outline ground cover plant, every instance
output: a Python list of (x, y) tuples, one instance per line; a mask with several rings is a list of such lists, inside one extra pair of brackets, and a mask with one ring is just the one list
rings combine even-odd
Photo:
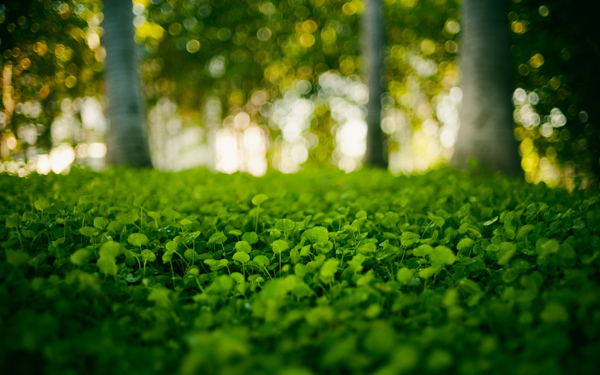
[(18, 177), (0, 174), (0, 371), (5, 374), (168, 374), (369, 374), (438, 373), (599, 374), (600, 332), (600, 209), (598, 192), (567, 192), (500, 177), (476, 175), (444, 169), (410, 177), (394, 177), (383, 171), (362, 171), (350, 174), (327, 171), (253, 178), (243, 174), (223, 175), (201, 170), (171, 173), (117, 169), (100, 173), (75, 169), (68, 175)]

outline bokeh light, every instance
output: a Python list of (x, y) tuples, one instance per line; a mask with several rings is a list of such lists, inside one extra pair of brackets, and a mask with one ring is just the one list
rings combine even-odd
[[(203, 166), (228, 173), (243, 171), (259, 176), (272, 167), (289, 174), (316, 165), (331, 164), (349, 172), (362, 166), (366, 148), (366, 104), (370, 94), (360, 76), (365, 63), (359, 42), (364, 2), (357, 0), (316, 0), (292, 6), (288, 0), (245, 2), (227, 0), (212, 2), (157, 0), (134, 0), (131, 8), (147, 110), (147, 134), (155, 167), (167, 171)], [(0, 29), (6, 31), (0, 41), (2, 73), (2, 110), (0, 114), (0, 131), (2, 135), (1, 170), (22, 175), (32, 172), (67, 171), (71, 163), (82, 163), (99, 169), (105, 167), (107, 123), (102, 72), (105, 59), (102, 2), (60, 0), (46, 9), (43, 2), (33, 2), (30, 9), (8, 7), (0, 8)], [(429, 170), (451, 160), (459, 126), (458, 115), (462, 99), (457, 58), (461, 28), (459, 1), (384, 0), (385, 36), (381, 125), (389, 152), (389, 167), (393, 174)], [(512, 3), (508, 19), (513, 35), (514, 68), (519, 86), (513, 94), (515, 130), (527, 180), (573, 186), (573, 177), (590, 164), (590, 152), (597, 148), (591, 139), (597, 134), (594, 111), (587, 96), (574, 92), (573, 78), (578, 69), (563, 70), (583, 48), (564, 39), (551, 39), (549, 28), (561, 14), (552, 2), (541, 5), (525, 0)]]

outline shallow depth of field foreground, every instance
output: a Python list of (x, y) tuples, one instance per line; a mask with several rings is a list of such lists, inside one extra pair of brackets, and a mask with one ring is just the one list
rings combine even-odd
[(340, 374), (456, 373), (461, 374), (598, 374), (600, 346), (600, 290), (598, 275), (600, 260), (600, 209), (598, 193), (568, 192), (506, 178), (484, 176), (443, 169), (419, 176), (395, 177), (385, 172), (364, 170), (350, 174), (328, 171), (284, 175), (273, 172), (260, 179), (241, 174), (225, 175), (199, 170), (175, 173), (118, 169), (99, 173), (75, 169), (68, 175), (0, 176), (0, 371), (4, 374)]

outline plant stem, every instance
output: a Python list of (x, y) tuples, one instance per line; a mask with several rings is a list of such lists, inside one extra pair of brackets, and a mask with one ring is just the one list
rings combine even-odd
[[(17, 233), (20, 245), (22, 251), (25, 251), (24, 248), (21, 237), (20, 232), (18, 228), (15, 228)], [(60, 257), (60, 252), (59, 254), (59, 259)]]
[(255, 223), (255, 232), (258, 233), (257, 227), (258, 223), (258, 218), (260, 207), (260, 205), (257, 206), (257, 207)]
[(173, 267), (172, 262), (169, 262), (172, 273), (172, 277), (173, 289), (175, 289), (174, 278), (174, 271)]
[(272, 277), (269, 272), (264, 265), (263, 268), (266, 273), (271, 280), (272, 280)]
[(202, 292), (204, 294), (205, 292), (200, 283), (198, 279), (198, 277), (195, 278), (197, 284), (199, 288)]

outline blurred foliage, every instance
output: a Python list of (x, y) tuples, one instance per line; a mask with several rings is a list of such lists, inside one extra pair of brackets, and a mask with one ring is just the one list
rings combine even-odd
[[(143, 44), (145, 60), (142, 68), (147, 99), (154, 101), (166, 95), (175, 99), (185, 119), (199, 121), (201, 103), (207, 95), (220, 97), (224, 114), (245, 110), (258, 123), (264, 122), (262, 104), (280, 97), (300, 80), (310, 82), (310, 89), (301, 91), (302, 96), (315, 100), (319, 87), (319, 75), (330, 70), (354, 80), (360, 73), (359, 19), (363, 6), (362, 1), (330, 0), (317, 0), (229, 1), (177, 1), (138, 1), (134, 7), (139, 42)], [(442, 91), (448, 91), (458, 83), (455, 56), (457, 50), (456, 35), (459, 29), (457, 0), (403, 1), (388, 0), (384, 2), (388, 43), (385, 50), (386, 70), (383, 80), (390, 94), (384, 101), (387, 108), (401, 107), (406, 113), (407, 123), (419, 128), (422, 121), (436, 116), (431, 103)], [(317, 101), (310, 131), (319, 137), (319, 145), (310, 151), (312, 164), (326, 163), (331, 159), (333, 122), (328, 103)], [(278, 129), (270, 129), (272, 140), (278, 137)]]
[[(539, 170), (539, 162), (545, 158), (553, 164), (565, 164), (568, 173), (592, 172), (596, 177), (600, 176), (600, 148), (599, 129), (600, 109), (597, 104), (600, 100), (598, 85), (600, 81), (597, 62), (600, 58), (600, 33), (597, 27), (594, 13), (590, 12), (589, 3), (582, 0), (573, 1), (568, 4), (559, 0), (512, 0), (509, 19), (514, 38), (513, 50), (516, 85), (534, 94), (531, 103), (541, 118), (536, 125), (518, 129), (516, 135), (519, 140), (525, 143), (521, 148), (524, 157), (532, 153), (536, 154), (538, 162), (523, 166)], [(566, 118), (566, 125), (560, 130), (560, 124), (552, 123), (552, 111), (558, 109)], [(553, 124), (551, 128), (543, 129), (546, 123)]]
[[(205, 126), (202, 109), (207, 97), (220, 98), (222, 118), (245, 111), (257, 125), (270, 123), (265, 117), (272, 103), (301, 82), (307, 82), (297, 94), (314, 102), (314, 113), (310, 120), (310, 132), (317, 136), (317, 145), (311, 149), (308, 164), (319, 165), (330, 161), (335, 139), (336, 120), (331, 115), (332, 108), (326, 100), (319, 100), (321, 73), (332, 72), (356, 81), (361, 71), (359, 18), (364, 5), (361, 0), (134, 0), (136, 40), (140, 46), (141, 66), (145, 94), (150, 108), (164, 97), (174, 101), (185, 126)], [(550, 180), (542, 174), (547, 164), (552, 166), (554, 175), (564, 178), (591, 171), (599, 175), (598, 109), (597, 70), (594, 65), (599, 53), (593, 14), (587, 12), (582, 0), (569, 7), (559, 0), (512, 0), (508, 21), (513, 32), (515, 87), (525, 89), (526, 101), (515, 103), (518, 110), (539, 115), (539, 121), (530, 123), (517, 120), (516, 136), (522, 144), (523, 166), (530, 181)], [(61, 140), (52, 140), (51, 123), (62, 113), (61, 102), (63, 98), (102, 97), (101, 73), (105, 52), (101, 45), (102, 27), (101, 0), (27, 0), (0, 5), (0, 59), (5, 79), (8, 68), (12, 71), (9, 90), (3, 89), (2, 110), (9, 120), (2, 132), (17, 138), (16, 157), (24, 157), (28, 144), (20, 129), (33, 124), (37, 133), (33, 140), (38, 149), (47, 150)], [(392, 153), (419, 139), (414, 152), (430, 152), (431, 145), (438, 149), (428, 158), (428, 165), (447, 159), (451, 153), (451, 142), (440, 141), (445, 119), (440, 118), (439, 105), (459, 83), (457, 61), (460, 12), (458, 0), (385, 0), (386, 37), (384, 85), (389, 93), (382, 98), (385, 113), (396, 115), (396, 124), (387, 128)], [(566, 124), (547, 128), (557, 110), (565, 116)], [(280, 128), (267, 127), (272, 145), (277, 146)], [(86, 138), (80, 135), (68, 140), (74, 145)], [(74, 116), (80, 116), (78, 105), (73, 105)]]
[[(344, 2), (340, 0), (329, 1), (326, 8), (323, 1), (314, 1), (310, 4), (304, 1), (244, 2), (232, 1), (199, 2), (187, 0), (170, 2), (158, 1), (136, 4), (139, 13), (138, 41), (143, 43), (146, 60), (143, 69), (147, 81), (154, 84), (145, 88), (148, 98), (157, 98), (163, 95), (172, 95), (185, 110), (196, 111), (205, 95), (209, 93), (221, 96), (226, 107), (241, 106), (249, 100), (253, 91), (263, 88), (269, 91), (271, 99), (297, 79), (314, 80), (318, 74), (338, 66), (339, 61), (358, 54), (356, 35), (357, 17), (344, 14), (342, 10)], [(344, 73), (351, 74), (355, 72), (355, 68), (348, 68)]]
[[(95, 31), (101, 22), (100, 1), (78, 1), (23, 0), (6, 2), (0, 5), (0, 63), (3, 67), (3, 93), (2, 110), (9, 121), (0, 121), (6, 124), (3, 131), (18, 134), (20, 125), (35, 123), (38, 138), (34, 137), (39, 148), (50, 148), (50, 143), (51, 122), (61, 113), (60, 102), (63, 98), (75, 98), (99, 93), (101, 89), (100, 75), (105, 54), (100, 46), (99, 38)], [(10, 81), (6, 79), (7, 75), (11, 76)]]

